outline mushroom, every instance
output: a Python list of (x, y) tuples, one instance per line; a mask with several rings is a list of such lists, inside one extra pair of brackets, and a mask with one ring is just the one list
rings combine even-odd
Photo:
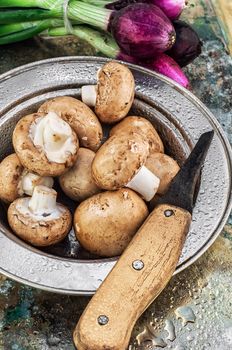
[(145, 164), (148, 169), (160, 179), (160, 184), (157, 193), (159, 194), (163, 194), (167, 191), (170, 184), (172, 180), (178, 172), (180, 168), (176, 161), (169, 156), (161, 153), (151, 153), (147, 159)]
[(31, 196), (34, 188), (37, 185), (44, 185), (48, 187), (53, 187), (53, 179), (50, 177), (42, 177), (36, 174), (31, 173), (24, 169), (17, 155), (14, 153), (4, 158), (0, 164), (0, 199), (7, 203), (11, 203), (16, 199), (26, 194)]
[(140, 133), (148, 140), (150, 147), (150, 152), (157, 152), (162, 153), (164, 152), (164, 148), (163, 143), (161, 139), (153, 125), (145, 118), (136, 116), (128, 116), (119, 123), (112, 128), (110, 132), (110, 136), (115, 135), (117, 135), (124, 132), (127, 133), (130, 131)]
[(98, 119), (91, 109), (82, 102), (72, 97), (65, 96), (63, 97), (59, 97), (49, 100), (42, 105), (41, 106), (38, 111), (40, 113), (46, 114), (50, 112), (54, 112), (70, 125), (78, 137), (80, 144), (81, 145), (94, 151), (96, 151), (100, 146), (103, 135), (102, 127)]
[(128, 187), (141, 194), (146, 201), (150, 201), (155, 194), (158, 188), (160, 180), (145, 165), (145, 163), (149, 154), (149, 144), (141, 134), (132, 132), (112, 136), (103, 144), (96, 154), (92, 164), (92, 175), (97, 185), (101, 188), (108, 190), (115, 190), (124, 187)]
[(48, 246), (59, 242), (65, 238), (71, 228), (72, 216), (68, 209), (63, 205), (56, 203), (57, 192), (54, 190), (41, 185), (35, 187), (32, 197), (18, 198), (12, 203), (10, 205), (8, 209), (8, 221), (11, 228), (19, 237), (35, 246)]
[(92, 162), (95, 156), (94, 152), (88, 149), (84, 148), (80, 148), (78, 151), (78, 156), (76, 162), (73, 167), (64, 174), (59, 177), (59, 182), (62, 189), (68, 197), (72, 199), (80, 202), (89, 197), (101, 191), (97, 186), (92, 178), (91, 169)]
[(76, 161), (79, 144), (76, 134), (67, 123), (53, 112), (49, 112), (47, 115), (43, 116), (40, 114), (36, 113), (26, 116), (19, 120), (13, 132), (13, 145), (22, 165), (30, 171), (38, 174), (42, 176), (59, 176), (69, 169), (74, 163)]
[(136, 232), (148, 215), (148, 210), (146, 205), (144, 202), (136, 193), (129, 189), (120, 189), (113, 192), (108, 191), (95, 195), (81, 203), (77, 208), (74, 215), (74, 229), (78, 240), (85, 249), (97, 255), (108, 257), (116, 256), (121, 254), (127, 246)]
[(134, 99), (134, 95), (135, 85), (134, 78), (130, 70), (125, 65), (112, 61), (105, 64), (98, 73), (98, 79), (97, 86), (92, 85), (84, 86), (82, 88), (82, 101), (88, 105), (95, 108), (95, 112), (101, 121), (105, 123), (114, 123), (122, 119), (128, 114)]

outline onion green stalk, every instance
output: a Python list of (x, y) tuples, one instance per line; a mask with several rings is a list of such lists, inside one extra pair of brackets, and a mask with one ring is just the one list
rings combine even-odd
[(61, 7), (63, 3), (63, 0), (1, 0), (0, 3), (0, 7), (6, 7), (4, 8), (11, 7), (20, 7), (41, 8), (51, 10), (49, 9), (55, 8), (59, 6)]
[(17, 23), (2, 25), (0, 25), (0, 45), (8, 44), (28, 39), (48, 29), (49, 28), (58, 26), (62, 25), (62, 21), (59, 20), (47, 19), (48, 20), (29, 22)]
[(1, 25), (0, 28), (0, 37), (14, 33), (26, 30), (30, 28), (30, 29), (35, 27), (38, 24), (34, 24), (30, 22), (25, 22), (27, 23), (16, 23)]
[(18, 9), (12, 9), (8, 10), (2, 9), (0, 11), (0, 24), (4, 24), (20, 22), (25, 22), (34, 21), (53, 18), (60, 18), (60, 11), (53, 10), (35, 9), (22, 9), (24, 10)]
[[(111, 35), (103, 32), (98, 31), (83, 25), (79, 25), (81, 26), (74, 26), (73, 29), (73, 35), (77, 36), (80, 39), (85, 41), (86, 42), (98, 51), (100, 52), (104, 55), (110, 58), (116, 58), (120, 52), (120, 48), (118, 46), (116, 42)], [(56, 36), (64, 36), (68, 34), (66, 29), (64, 27), (60, 27), (58, 28), (53, 28), (49, 29), (44, 33), (41, 34), (44, 35), (48, 35), (53, 37)]]
[[(108, 30), (107, 29), (112, 11), (107, 9), (95, 7), (90, 4), (84, 3), (74, 0), (70, 0), (68, 8), (68, 15), (69, 19), (79, 21), (99, 28), (104, 30)], [(8, 8), (12, 7), (25, 8), (29, 7), (30, 11), (34, 11), (30, 8), (42, 9), (51, 11), (51, 17), (63, 18), (63, 6), (64, 0), (0, 0), (0, 8)], [(34, 15), (33, 13), (33, 19), (35, 19)], [(38, 14), (38, 16), (42, 14)]]

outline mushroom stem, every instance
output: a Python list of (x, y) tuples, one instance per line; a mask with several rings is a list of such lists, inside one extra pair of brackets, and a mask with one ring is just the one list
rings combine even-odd
[(20, 187), (20, 191), (22, 194), (24, 193), (30, 196), (32, 196), (35, 186), (42, 185), (52, 189), (54, 182), (55, 181), (51, 178), (53, 177), (42, 177), (36, 174), (32, 173), (25, 172), (22, 177)]
[(70, 125), (66, 122), (54, 112), (50, 112), (44, 117), (39, 118), (36, 122), (31, 125), (30, 130), (30, 136), (32, 140), (34, 145), (43, 149), (46, 155), (47, 159), (51, 162), (61, 163), (65, 163), (69, 154), (75, 154), (76, 150), (76, 145), (73, 141), (72, 129), (71, 129)]
[(95, 107), (96, 103), (97, 95), (97, 85), (84, 85), (86, 86), (82, 86), (81, 91), (81, 96), (83, 103), (84, 103), (90, 107)]
[(41, 186), (36, 186), (34, 189), (33, 194), (29, 202), (28, 206), (31, 212), (36, 215), (41, 215), (45, 213), (50, 213), (56, 209), (56, 201), (57, 193), (56, 191), (45, 186), (39, 185)]
[(152, 173), (149, 169), (144, 166), (142, 166), (135, 176), (127, 183), (126, 187), (130, 188), (140, 194), (146, 201), (150, 201), (153, 198), (157, 191), (160, 183), (160, 179)]

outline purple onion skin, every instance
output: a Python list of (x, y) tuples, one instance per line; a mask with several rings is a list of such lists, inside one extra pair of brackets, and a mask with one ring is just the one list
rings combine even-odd
[(128, 63), (135, 64), (139, 65), (139, 62), (137, 58), (130, 56), (126, 54), (121, 51), (120, 51), (116, 58), (116, 59), (124, 61)]
[(176, 19), (179, 17), (183, 10), (186, 5), (187, 1), (185, 0), (151, 0), (148, 2), (151, 2), (161, 8), (163, 11), (167, 16), (169, 18), (172, 20)]
[(110, 20), (110, 24), (108, 30), (111, 31), (119, 47), (128, 55), (141, 58), (148, 58), (153, 57), (155, 53), (163, 52), (171, 48), (175, 41), (175, 33), (173, 25), (164, 13), (156, 5), (141, 3), (130, 5), (118, 11), (114, 11)]
[(170, 56), (182, 67), (187, 65), (193, 61), (197, 57), (201, 54), (202, 48), (202, 43), (200, 40), (198, 35), (192, 27), (188, 24), (183, 21), (177, 20), (173, 22), (176, 33), (176, 41), (172, 48), (166, 53)]
[(110, 9), (119, 10), (131, 4), (138, 3), (149, 3), (157, 6), (162, 9), (162, 10), (166, 15), (166, 16), (172, 20), (176, 19), (179, 17), (187, 2), (186, 0), (118, 0), (106, 5), (106, 8)]
[(105, 8), (107, 8), (113, 10), (119, 10), (129, 5), (137, 3), (144, 3), (142, 2), (150, 3), (150, 1), (142, 0), (119, 0), (115, 1), (113, 0), (112, 3), (110, 3), (106, 5), (105, 4)]
[(121, 52), (117, 55), (116, 59), (122, 60), (126, 62), (139, 65), (145, 68), (147, 68), (164, 75), (170, 78), (186, 88), (189, 88), (190, 85), (188, 79), (180, 67), (172, 58), (165, 54), (159, 54), (153, 59), (149, 61), (141, 61), (133, 57), (127, 55), (122, 52)]
[(157, 55), (156, 58), (149, 62), (144, 62), (141, 64), (145, 67), (155, 71), (168, 77), (175, 81), (186, 88), (188, 88), (190, 84), (188, 79), (180, 67), (175, 61), (175, 60), (167, 55), (162, 53), (162, 54)]

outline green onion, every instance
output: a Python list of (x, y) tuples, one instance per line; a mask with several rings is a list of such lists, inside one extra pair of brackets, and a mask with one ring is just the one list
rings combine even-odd
[(34, 25), (30, 22), (26, 22), (28, 23), (17, 23), (2, 25), (0, 27), (0, 37), (3, 36), (13, 33), (21, 31), (27, 29), (35, 27), (37, 25)]
[(33, 8), (34, 7), (46, 9), (50, 9), (54, 8), (63, 4), (63, 1), (61, 0), (1, 0), (0, 3), (0, 7), (29, 7)]
[(29, 22), (20, 23), (16, 23), (4, 25), (0, 25), (0, 45), (8, 44), (28, 39), (46, 30), (51, 27), (61, 26), (62, 22), (63, 21), (49, 19), (48, 20)]
[[(110, 34), (98, 31), (83, 25), (79, 25), (81, 26), (74, 26), (73, 29), (73, 34), (79, 38), (80, 39), (85, 41), (93, 47), (104, 55), (108, 57), (113, 58), (117, 57), (118, 54), (120, 50), (117, 44)], [(45, 33), (51, 36), (64, 36), (68, 34), (65, 28), (61, 27), (62, 28), (54, 28), (50, 29)]]
[[(82, 22), (86, 24), (92, 25), (104, 30), (108, 30), (107, 29), (112, 11), (98, 7), (93, 6), (89, 4), (81, 2), (82, 1), (70, 0), (68, 8), (68, 17), (72, 20), (76, 20)], [(0, 8), (18, 7), (21, 8), (29, 7), (31, 12), (31, 8), (43, 9), (51, 11), (55, 14), (56, 17), (63, 18), (63, 6), (64, 0), (0, 0)], [(33, 13), (33, 19), (36, 19), (35, 13)], [(42, 16), (39, 12), (38, 16)], [(40, 17), (36, 18), (40, 20)]]
[(26, 9), (22, 10), (18, 9), (14, 9), (10, 10), (0, 10), (0, 24), (4, 24), (20, 22), (25, 22), (39, 20), (53, 18), (59, 18), (60, 16), (60, 10), (57, 14), (57, 11), (53, 10), (35, 9)]

